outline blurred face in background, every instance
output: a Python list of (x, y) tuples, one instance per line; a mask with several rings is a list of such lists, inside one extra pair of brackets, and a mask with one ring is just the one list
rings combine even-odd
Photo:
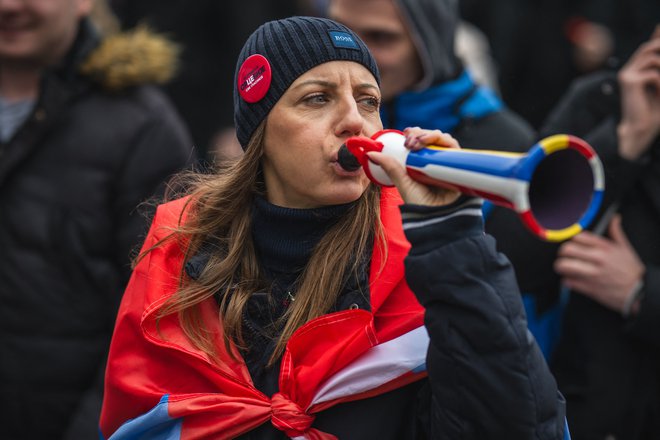
[(93, 0), (0, 0), (0, 64), (11, 63), (37, 67), (55, 63), (65, 54), (75, 38), (78, 27), (79, 20), (90, 13)]
[(296, 79), (282, 96), (267, 116), (264, 139), (264, 153), (262, 163), (268, 201), (276, 205), (291, 208), (303, 209), (348, 203), (357, 200), (367, 188), (369, 181), (362, 168), (350, 172), (343, 169), (337, 162), (338, 150), (348, 137), (357, 135), (370, 136), (382, 128), (379, 111), (380, 91), (376, 80), (369, 70), (360, 64), (349, 61), (332, 61), (314, 67)]
[(397, 8), (392, 0), (330, 0), (329, 17), (344, 24), (356, 32), (369, 48), (377, 62), (381, 77), (381, 89), (384, 101), (388, 101), (402, 92), (408, 90), (422, 78), (422, 66), (411, 36), (401, 19)]

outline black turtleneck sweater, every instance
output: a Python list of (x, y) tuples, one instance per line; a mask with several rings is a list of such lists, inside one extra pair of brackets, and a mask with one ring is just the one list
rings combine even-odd
[[(277, 322), (295, 297), (298, 280), (315, 248), (325, 233), (344, 215), (353, 207), (354, 203), (310, 209), (295, 209), (276, 206), (258, 196), (253, 207), (252, 236), (265, 287), (262, 291), (254, 292), (248, 302), (243, 319), (243, 332), (246, 348), (242, 353), (256, 388), (270, 396), (278, 391), (279, 364), (266, 368), (282, 328)], [(330, 312), (354, 308), (370, 310), (368, 286), (368, 268), (365, 262), (357, 278), (352, 275), (346, 280), (344, 289)], [(203, 247), (199, 254), (193, 257), (185, 267), (190, 278), (197, 278), (208, 261), (210, 247)]]
[[(298, 280), (315, 248), (325, 233), (344, 215), (353, 207), (353, 203), (310, 209), (298, 209), (286, 208), (274, 205), (262, 198), (256, 198), (254, 206), (253, 215), (252, 236), (263, 277), (268, 287), (264, 292), (255, 292), (249, 300), (244, 319), (244, 336), (247, 348), (243, 354), (255, 386), (269, 396), (278, 391), (279, 362), (270, 368), (265, 368), (272, 353), (281, 329), (277, 322), (295, 297)], [(347, 281), (343, 292), (330, 312), (358, 307), (369, 310), (368, 281), (367, 270), (362, 270), (358, 280), (351, 276)], [(358, 289), (358, 282), (362, 289)]]

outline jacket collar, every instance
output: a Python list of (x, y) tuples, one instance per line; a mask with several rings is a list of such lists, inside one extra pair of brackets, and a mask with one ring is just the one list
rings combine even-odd
[(101, 42), (101, 38), (90, 18), (86, 17), (80, 20), (77, 34), (72, 45), (69, 50), (59, 63), (47, 70), (46, 75), (55, 75), (65, 82), (70, 83), (76, 80), (79, 76), (79, 66)]
[(497, 95), (489, 88), (476, 84), (468, 71), (464, 70), (457, 78), (436, 85), (422, 91), (413, 91), (405, 92), (396, 97), (392, 102), (383, 106), (381, 110), (381, 118), (388, 128), (403, 130), (407, 127), (417, 126), (437, 128), (444, 132), (453, 132), (464, 119), (479, 119), (502, 108), (503, 104)]
[(53, 126), (57, 124), (60, 116), (73, 100), (90, 87), (90, 83), (77, 73), (77, 69), (81, 60), (85, 58), (93, 48), (98, 45), (98, 35), (88, 19), (83, 19), (80, 24), (77, 36), (72, 46), (60, 63), (45, 70), (41, 79), (39, 97), (32, 114), (17, 131), (7, 144), (2, 145), (3, 151), (3, 159), (0, 163), (0, 187), (10, 174), (34, 151)]

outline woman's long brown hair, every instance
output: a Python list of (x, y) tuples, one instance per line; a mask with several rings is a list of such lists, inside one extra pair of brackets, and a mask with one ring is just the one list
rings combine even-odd
[[(251, 227), (251, 213), (254, 197), (264, 193), (260, 169), (260, 161), (263, 154), (264, 122), (255, 132), (242, 158), (226, 169), (212, 175), (194, 175), (187, 221), (173, 232), (187, 243), (184, 262), (209, 243), (214, 246), (210, 259), (196, 280), (188, 279), (182, 270), (180, 289), (165, 304), (159, 313), (160, 318), (177, 312), (183, 329), (194, 344), (213, 359), (217, 356), (212, 337), (203, 327), (199, 309), (199, 304), (218, 293), (220, 301), (219, 316), (223, 326), (225, 343), (228, 352), (232, 353), (231, 344), (244, 348), (242, 317), (249, 298), (255, 292), (264, 288), (252, 240)], [(328, 231), (315, 248), (301, 276), (295, 298), (280, 321), (281, 331), (270, 363), (275, 362), (283, 353), (288, 340), (295, 330), (305, 323), (328, 312), (336, 302), (347, 276), (359, 270), (360, 256), (366, 255), (373, 240), (383, 241), (384, 235), (379, 213), (380, 192), (374, 184), (370, 186), (344, 217)]]

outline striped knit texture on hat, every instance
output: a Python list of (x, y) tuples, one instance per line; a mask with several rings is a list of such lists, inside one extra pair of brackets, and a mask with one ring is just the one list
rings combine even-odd
[[(234, 80), (234, 120), (238, 139), (241, 145), (245, 149), (253, 133), (288, 88), (299, 76), (318, 65), (326, 62), (340, 60), (360, 63), (369, 70), (380, 85), (380, 80), (376, 62), (364, 43), (355, 33), (345, 26), (329, 19), (314, 17), (292, 17), (268, 22), (259, 27), (247, 40), (238, 58)], [(256, 54), (264, 56), (271, 68), (272, 76), (270, 86), (264, 96), (256, 102), (251, 103), (246, 101), (239, 92), (240, 83), (239, 72), (244, 62), (251, 56)]]

